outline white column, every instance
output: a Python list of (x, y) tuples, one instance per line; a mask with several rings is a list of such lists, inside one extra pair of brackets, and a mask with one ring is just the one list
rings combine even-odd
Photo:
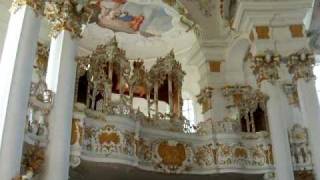
[(50, 50), (46, 80), (49, 89), (55, 93), (53, 108), (49, 116), (49, 143), (48, 147), (44, 177), (43, 180), (68, 180), (69, 166), (70, 144), (73, 112), (74, 95), (76, 76), (76, 63), (75, 59), (77, 48), (77, 42), (71, 37), (71, 33), (67, 31), (61, 31), (57, 37), (52, 39)]
[(299, 79), (297, 82), (297, 86), (300, 105), (304, 122), (306, 122), (308, 128), (310, 144), (312, 154), (313, 170), (315, 174), (315, 178), (316, 180), (320, 180), (320, 108), (316, 90), (315, 85), (315, 81), (313, 80), (307, 82), (303, 79)]
[(28, 6), (24, 6), (11, 14), (3, 51), (0, 63), (0, 135), (0, 180), (10, 180), (15, 176), (19, 174), (24, 138), (24, 131), (27, 111), (30, 88), (31, 84), (33, 65), (36, 53), (37, 42), (40, 29), (40, 18), (36, 16), (34, 10)]
[(261, 90), (269, 96), (269, 99), (267, 103), (267, 111), (270, 133), (272, 142), (273, 152), (274, 161), (276, 170), (275, 171), (277, 180), (293, 180), (294, 178), (292, 163), (290, 152), (290, 146), (287, 131), (285, 119), (283, 115), (283, 111), (282, 106), (283, 102), (281, 102), (283, 98), (281, 98), (281, 89), (277, 85), (273, 85), (267, 81), (263, 81), (261, 84)]

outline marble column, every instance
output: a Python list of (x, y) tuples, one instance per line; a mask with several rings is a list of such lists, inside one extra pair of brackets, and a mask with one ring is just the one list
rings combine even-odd
[(320, 108), (318, 99), (314, 80), (306, 81), (302, 78), (297, 80), (297, 86), (300, 105), (301, 110), (302, 112), (302, 116), (304, 121), (307, 125), (309, 134), (310, 145), (312, 153), (313, 170), (315, 174), (315, 178), (316, 180), (320, 180)]
[(279, 180), (293, 180), (294, 178), (292, 162), (290, 152), (290, 146), (287, 131), (285, 119), (283, 115), (283, 110), (282, 106), (284, 103), (280, 101), (284, 98), (281, 97), (281, 90), (278, 85), (274, 85), (267, 81), (263, 81), (261, 84), (261, 91), (268, 95), (269, 99), (267, 103), (267, 111), (270, 134), (272, 142), (273, 151), (273, 155), (276, 171), (275, 169), (276, 179)]
[(52, 38), (50, 49), (46, 80), (49, 89), (55, 93), (53, 108), (49, 116), (49, 142), (46, 159), (46, 163), (44, 176), (43, 180), (67, 180), (69, 173), (69, 165), (70, 145), (72, 124), (73, 110), (76, 75), (76, 63), (75, 59), (77, 50), (77, 44), (76, 40), (72, 38), (72, 34), (68, 31), (62, 30), (56, 38)]
[(24, 5), (12, 12), (10, 18), (3, 51), (0, 63), (0, 97), (1, 101), (0, 106), (0, 180), (11, 180), (14, 176), (19, 175), (24, 137), (24, 131), (28, 106), (29, 95), (32, 77), (33, 65), (36, 53), (37, 42), (40, 29), (40, 18), (35, 13), (34, 9), (28, 6)]

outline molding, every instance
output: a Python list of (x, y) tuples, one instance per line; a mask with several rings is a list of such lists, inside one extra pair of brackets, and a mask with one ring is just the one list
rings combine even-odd
[(272, 21), (272, 25), (279, 25), (288, 24), (302, 24), (305, 16), (309, 9), (313, 7), (313, 0), (303, 0), (277, 1), (273, 0), (267, 1), (240, 0), (234, 22), (233, 27), (236, 31), (248, 32), (252, 29), (253, 25), (269, 25)]

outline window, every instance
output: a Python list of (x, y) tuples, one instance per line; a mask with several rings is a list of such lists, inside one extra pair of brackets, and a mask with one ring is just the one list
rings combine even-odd
[(194, 112), (193, 101), (189, 99), (187, 99), (183, 101), (183, 105), (182, 110), (183, 116), (191, 122), (189, 123), (195, 124), (195, 116)]

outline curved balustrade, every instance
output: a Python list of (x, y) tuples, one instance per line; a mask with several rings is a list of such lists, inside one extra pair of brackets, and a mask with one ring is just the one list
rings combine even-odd
[(170, 121), (156, 121), (156, 123), (144, 122), (149, 120), (139, 118), (139, 113), (134, 114), (137, 116), (114, 114), (110, 115), (88, 109), (85, 105), (77, 104), (75, 106), (71, 153), (74, 167), (80, 164), (81, 159), (88, 161), (111, 163), (119, 163), (136, 167), (145, 170), (169, 173), (208, 174), (226, 172), (253, 173), (257, 174), (271, 172), (273, 169), (272, 148), (269, 137), (267, 133), (240, 133), (229, 129), (229, 124), (231, 128), (234, 122), (218, 123), (219, 131), (213, 132), (215, 129), (211, 122), (207, 122), (200, 124), (198, 128), (198, 133), (190, 134), (184, 132), (183, 130), (179, 131), (174, 130), (175, 124), (170, 124)]

